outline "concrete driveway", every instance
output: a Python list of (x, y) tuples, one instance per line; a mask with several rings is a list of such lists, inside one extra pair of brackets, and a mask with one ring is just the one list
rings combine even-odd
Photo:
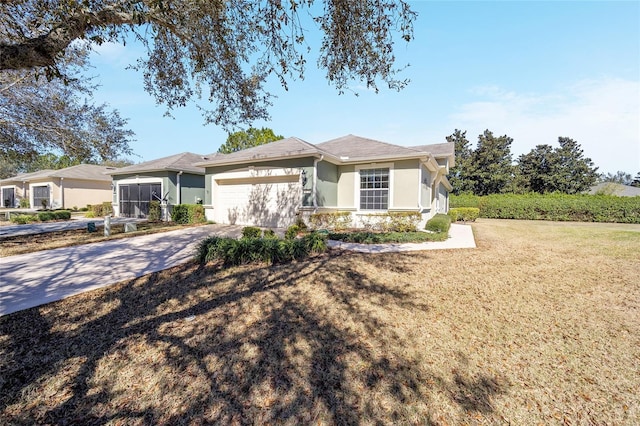
[(186, 262), (193, 257), (196, 245), (204, 238), (211, 235), (231, 236), (235, 237), (241, 234), (242, 226), (220, 225), (206, 225), (161, 233), (44, 251), (2, 258), (0, 260), (0, 315), (4, 315), (64, 298), (77, 294), (169, 268)]

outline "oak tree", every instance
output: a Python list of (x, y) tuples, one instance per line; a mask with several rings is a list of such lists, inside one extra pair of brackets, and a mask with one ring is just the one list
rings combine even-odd
[(408, 81), (398, 79), (393, 48), (396, 35), (407, 42), (412, 39), (415, 14), (404, 0), (315, 1), (311, 0), (219, 0), (197, 1), (159, 0), (102, 0), (80, 1), (54, 0), (7, 0), (0, 2), (0, 70), (39, 70), (50, 78), (63, 74), (58, 66), (74, 43), (82, 40), (97, 44), (108, 42), (124, 43), (134, 37), (146, 46), (146, 55), (138, 60), (136, 66), (144, 75), (145, 89), (170, 110), (184, 105), (193, 98), (205, 98), (212, 107), (203, 108), (204, 120), (229, 128), (258, 119), (267, 119), (271, 95), (264, 87), (268, 79), (275, 78), (286, 88), (291, 79), (302, 78), (307, 61), (306, 54), (311, 47), (307, 42), (308, 33), (315, 25), (322, 35), (316, 66), (326, 71), (326, 78), (341, 92), (348, 90), (352, 81), (363, 81), (367, 87), (377, 91), (381, 82), (395, 90), (404, 87)]

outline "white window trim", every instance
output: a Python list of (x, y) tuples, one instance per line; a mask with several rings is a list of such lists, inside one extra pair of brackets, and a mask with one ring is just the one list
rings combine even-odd
[(163, 178), (149, 177), (144, 177), (140, 178), (136, 177), (137, 178), (129, 178), (116, 181), (116, 187), (115, 185), (116, 195), (116, 199), (115, 203), (118, 207), (118, 213), (119, 215), (120, 193), (120, 185), (143, 184), (147, 184), (160, 183), (161, 187), (161, 196), (163, 196), (165, 192)]
[(49, 190), (48, 208), (51, 209), (53, 204), (53, 190), (55, 186), (54, 181), (48, 181), (44, 182), (39, 182), (29, 183), (29, 197), (30, 205), (32, 209), (38, 209), (43, 206), (35, 206), (34, 201), (34, 188), (37, 187), (48, 186)]
[[(354, 203), (356, 212), (369, 213), (375, 214), (376, 213), (385, 213), (394, 208), (393, 200), (394, 176), (394, 163), (371, 163), (367, 164), (355, 165), (354, 182)], [(380, 169), (382, 168), (389, 168), (389, 193), (388, 206), (386, 210), (365, 210), (360, 208), (360, 170), (376, 169)]]
[[(4, 186), (0, 186), (0, 196), (2, 196), (2, 191), (5, 189), (13, 189), (14, 191), (14, 203), (17, 198), (17, 186), (15, 185), (6, 185)], [(0, 205), (4, 207), (8, 207), (9, 206), (4, 206), (4, 199), (0, 199)], [(10, 206), (13, 207), (15, 206)]]

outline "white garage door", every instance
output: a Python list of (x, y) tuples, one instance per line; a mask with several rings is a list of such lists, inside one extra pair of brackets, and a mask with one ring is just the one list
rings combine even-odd
[(242, 225), (252, 225), (266, 227), (287, 227), (295, 223), (295, 215), (301, 203), (301, 187), (298, 174), (294, 175), (268, 176), (246, 178), (226, 179), (217, 179), (214, 194), (214, 220), (219, 223), (226, 223)]

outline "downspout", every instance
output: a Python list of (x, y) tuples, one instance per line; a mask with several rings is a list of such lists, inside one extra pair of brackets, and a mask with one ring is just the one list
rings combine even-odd
[(324, 157), (323, 153), (320, 157), (321, 158), (314, 158), (313, 173), (312, 194), (312, 204), (315, 210), (316, 208), (317, 210), (317, 197), (316, 193), (317, 189), (317, 164), (321, 161), (322, 161)]
[(64, 208), (64, 189), (63, 182), (64, 178), (62, 177), (60, 177), (60, 196), (61, 204), (60, 208)]
[(176, 182), (177, 188), (177, 203), (178, 205), (181, 204), (181, 176), (183, 173), (183, 171), (179, 171), (177, 174), (177, 184)]

